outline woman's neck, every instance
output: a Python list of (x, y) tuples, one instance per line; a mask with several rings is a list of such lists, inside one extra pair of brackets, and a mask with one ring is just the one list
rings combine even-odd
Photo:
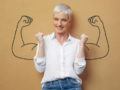
[(55, 32), (55, 36), (57, 40), (58, 40), (60, 44), (62, 44), (67, 40), (69, 35), (67, 31), (66, 33), (60, 33), (62, 34), (56, 33)]

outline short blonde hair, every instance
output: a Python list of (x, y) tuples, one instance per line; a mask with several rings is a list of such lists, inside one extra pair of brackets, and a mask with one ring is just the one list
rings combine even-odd
[(54, 9), (54, 14), (57, 13), (62, 13), (67, 14), (69, 19), (71, 19), (72, 15), (72, 11), (70, 7), (68, 5), (61, 3), (63, 4), (57, 4)]

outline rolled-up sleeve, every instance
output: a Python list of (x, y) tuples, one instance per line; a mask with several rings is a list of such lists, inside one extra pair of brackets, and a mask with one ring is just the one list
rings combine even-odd
[(45, 71), (46, 61), (45, 57), (40, 58), (38, 57), (37, 56), (39, 48), (39, 43), (37, 46), (36, 55), (34, 57), (34, 64), (37, 71), (41, 73)]
[(76, 51), (77, 49), (76, 54), (74, 63), (73, 67), (74, 65), (74, 70), (77, 75), (81, 74), (84, 70), (86, 66), (86, 62), (85, 57), (79, 58), (77, 57), (79, 52), (80, 44), (79, 46), (80, 40), (77, 45)]
[(74, 68), (75, 72), (77, 75), (81, 74), (84, 70), (86, 66), (86, 62), (85, 58), (76, 58), (76, 59), (74, 63)]
[(34, 57), (34, 64), (37, 71), (40, 72), (40, 73), (45, 71), (45, 67), (46, 63), (45, 61), (45, 57), (41, 58)]

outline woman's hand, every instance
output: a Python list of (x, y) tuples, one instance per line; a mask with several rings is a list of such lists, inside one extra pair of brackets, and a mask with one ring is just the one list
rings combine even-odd
[(82, 34), (80, 40), (80, 45), (84, 45), (87, 41), (88, 40), (88, 36), (86, 34)]
[(35, 35), (35, 36), (39, 43), (39, 44), (43, 44), (44, 42), (43, 33), (39, 32)]

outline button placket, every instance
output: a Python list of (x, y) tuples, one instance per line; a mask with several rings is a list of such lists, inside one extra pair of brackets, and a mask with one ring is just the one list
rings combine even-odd
[(60, 64), (61, 68), (61, 77), (65, 76), (64, 75), (64, 56), (63, 52), (64, 54), (63, 50), (63, 46), (61, 46), (61, 51), (60, 49), (61, 57), (61, 62), (60, 60), (61, 66)]

